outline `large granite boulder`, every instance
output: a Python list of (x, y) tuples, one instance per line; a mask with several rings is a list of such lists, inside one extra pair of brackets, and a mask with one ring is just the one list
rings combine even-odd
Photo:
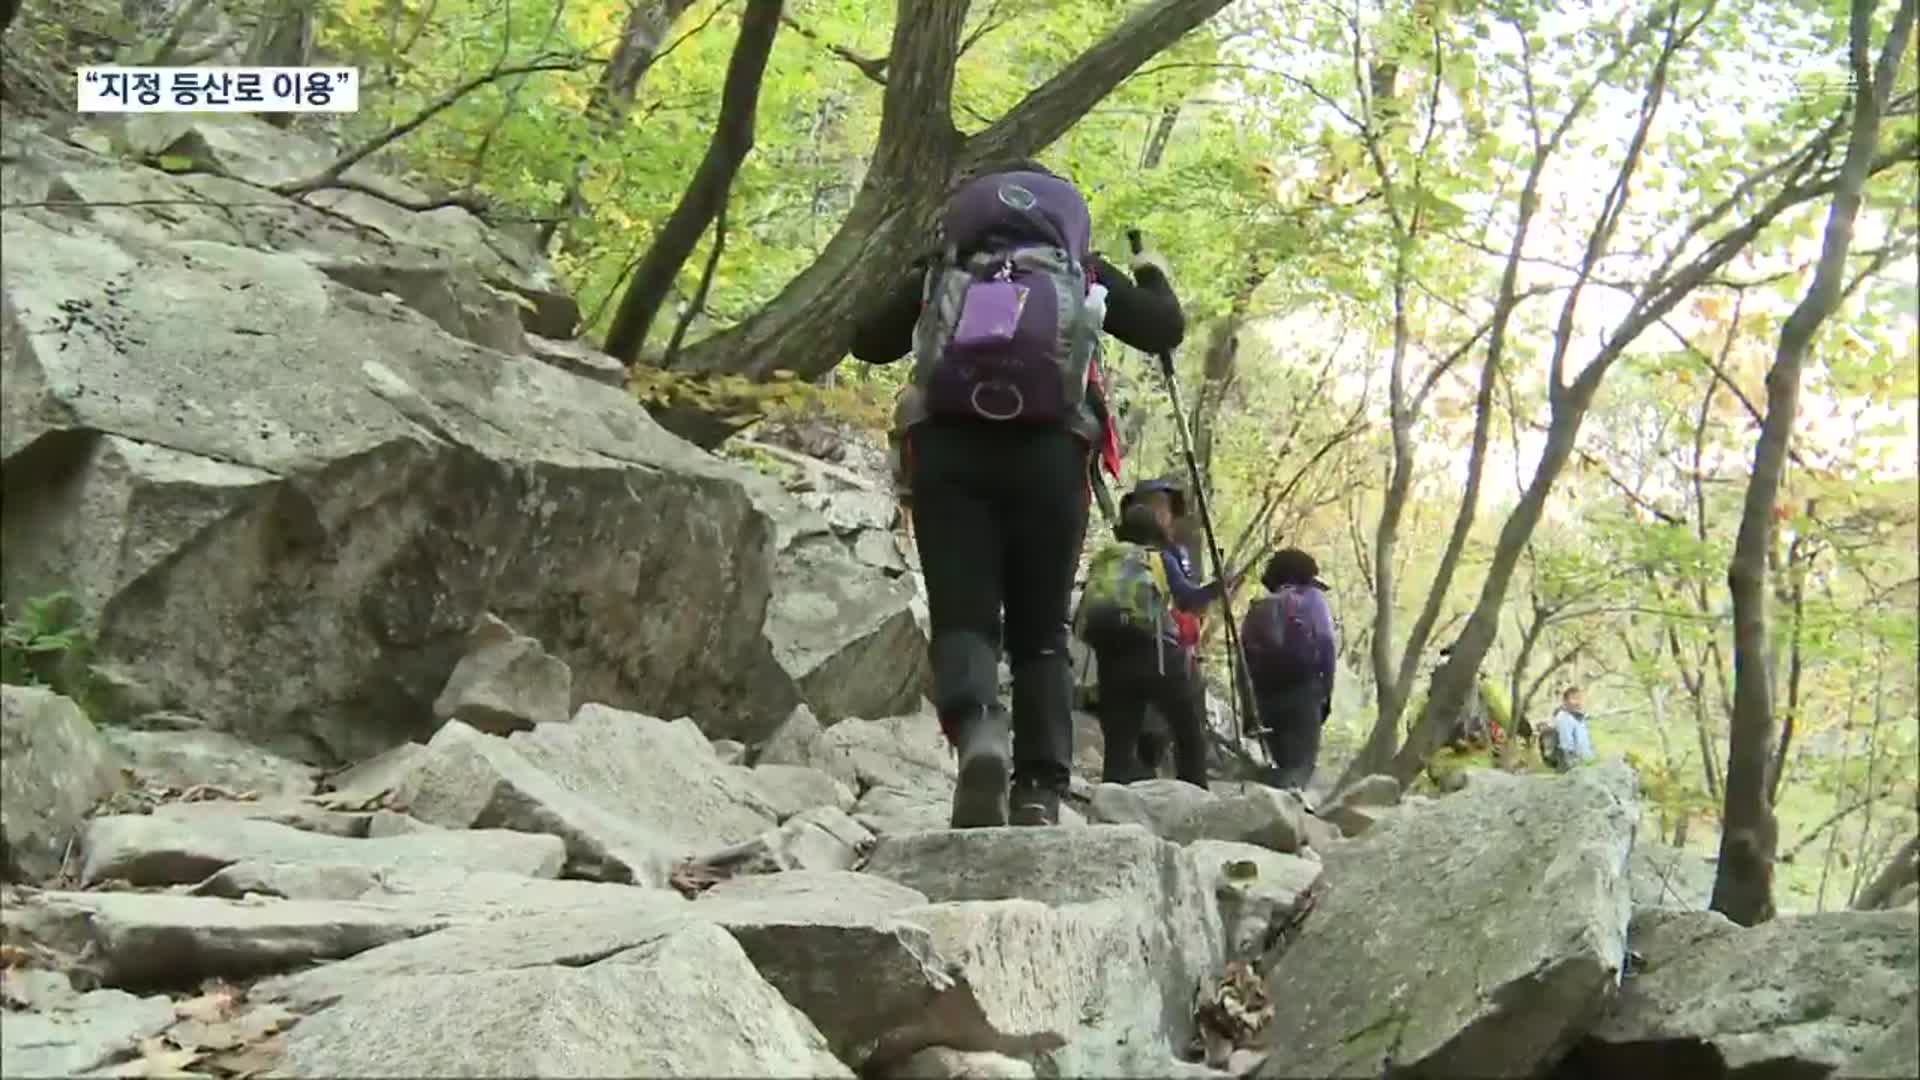
[(1623, 768), (1609, 765), (1562, 777), (1537, 777), (1476, 785), (1416, 813), (1392, 814), (1353, 840), (1323, 853), (1328, 889), (1301, 934), (1268, 974), (1275, 1015), (1266, 1037), (1271, 1050), (1261, 1077), (1407, 1075), (1532, 1077), (1558, 1060), (1612, 993), (1623, 967), (1630, 907), (1627, 868), (1638, 812), (1634, 777)]
[[(1630, 940), (1640, 960), (1613, 1005), (1572, 1054), (1559, 1075), (1567, 1080), (1620, 1076), (1667, 1080), (1695, 1077), (1823, 1076), (1897, 1039), (1920, 1004), (1920, 925), (1906, 912), (1841, 912), (1783, 917), (1746, 930), (1715, 912), (1650, 910), (1634, 917)], [(1914, 1057), (1910, 1052), (1903, 1063), (1911, 1076)]]
[(664, 887), (679, 862), (752, 839), (774, 826), (779, 810), (765, 801), (748, 770), (721, 762), (707, 739), (688, 720), (670, 722), (590, 704), (567, 723), (545, 725), (504, 738), (483, 734), (455, 721), (444, 726), (396, 789), (414, 818), (453, 830), (489, 826), (558, 836), (564, 843), (568, 876)]
[[(103, 658), (129, 662), (157, 700), (289, 755), (320, 762), (356, 760), (433, 730), (433, 704), (465, 650), (468, 628), (488, 610), (543, 644), (572, 671), (571, 698), (696, 719), (711, 737), (761, 738), (803, 700), (827, 718), (904, 712), (917, 700), (926, 660), (907, 585), (842, 553), (812, 551), (806, 537), (832, 528), (806, 516), (776, 484), (670, 436), (624, 391), (447, 329), (459, 313), (427, 301), (415, 269), (453, 267), (486, 246), (513, 247), (457, 208), (416, 215), (353, 191), (315, 195), (325, 211), (253, 187), (284, 179), (283, 133), (241, 117), (195, 120), (196, 148), (215, 172), (170, 177), (9, 124), (2, 174), (11, 200), (78, 199), (115, 206), (10, 209), (0, 219), (3, 246), (0, 454), (7, 503), (0, 585), (8, 599), (69, 588), (89, 612)], [(545, 288), (532, 255), (486, 258), (481, 274), (526, 300)]]
[(944, 830), (881, 836), (865, 870), (923, 893), (934, 903), (898, 913), (898, 918), (927, 928), (937, 952), (954, 960), (996, 1029), (1018, 1031), (1033, 1040), (1023, 1056), (1037, 1056), (1047, 1074), (1067, 1076), (1172, 1076), (1194, 1032), (1193, 1002), (1207, 980), (1219, 975), (1225, 956), (1222, 928), (1202, 872), (1189, 852), (1137, 826), (1090, 826), (1077, 828)]
[(122, 758), (74, 702), (45, 688), (9, 685), (0, 687), (0, 847), (6, 877), (11, 880), (43, 880), (58, 874), (94, 805), (123, 786)]

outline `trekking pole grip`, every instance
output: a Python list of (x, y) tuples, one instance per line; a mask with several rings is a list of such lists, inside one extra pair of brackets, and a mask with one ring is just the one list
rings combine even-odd
[(1144, 250), (1142, 231), (1137, 228), (1129, 228), (1126, 233), (1131, 253), (1137, 255)]

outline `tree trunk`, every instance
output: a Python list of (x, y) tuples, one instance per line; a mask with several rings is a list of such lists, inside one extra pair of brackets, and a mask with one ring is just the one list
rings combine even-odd
[(1164, 105), (1160, 114), (1154, 125), (1140, 160), (1140, 167), (1143, 172), (1157, 167), (1176, 124), (1182, 105), (1176, 101)]
[(1258, 252), (1249, 257), (1247, 273), (1232, 296), (1227, 314), (1212, 327), (1203, 361), (1202, 380), (1196, 390), (1191, 410), (1190, 426), (1205, 493), (1209, 498), (1214, 494), (1213, 473), (1214, 428), (1220, 411), (1237, 376), (1237, 359), (1241, 333), (1247, 323), (1252, 297), (1268, 274)]
[(656, 317), (683, 265), (729, 198), (733, 179), (754, 144), (757, 103), (771, 49), (780, 26), (783, 0), (748, 0), (724, 81), (719, 117), (709, 146), (689, 185), (637, 267), (617, 310), (605, 343), (605, 352), (633, 367)]
[(1444, 719), (1458, 714), (1476, 688), (1478, 670), (1497, 633), (1498, 614), (1514, 570), (1542, 514), (1547, 497), (1571, 453), (1578, 429), (1600, 380), (1596, 377), (1589, 382), (1577, 382), (1565, 396), (1564, 410), (1558, 408), (1534, 476), (1502, 528), (1481, 595), (1463, 630), (1454, 640), (1452, 653), (1435, 673), (1424, 713), (1386, 771), (1407, 786), (1444, 739), (1447, 724)]
[(21, 0), (0, 0), (0, 35), (2, 35), (15, 19), (21, 7)]
[(1773, 863), (1778, 836), (1768, 775), (1775, 735), (1766, 591), (1766, 556), (1783, 469), (1796, 417), (1802, 370), (1816, 333), (1841, 302), (1855, 223), (1875, 155), (1881, 115), (1914, 16), (1915, 0), (1903, 0), (1876, 72), (1870, 52), (1874, 0), (1853, 0), (1850, 11), (1849, 58), (1855, 86), (1851, 128), (1812, 283), (1782, 328), (1774, 363), (1767, 377), (1768, 405), (1756, 449), (1728, 580), (1734, 611), (1734, 715), (1730, 730), (1722, 840), (1711, 908), (1749, 927), (1773, 918)]
[[(1625, 319), (1609, 334), (1601, 348), (1571, 382), (1561, 382), (1560, 367), (1572, 336), (1570, 307), (1563, 307), (1561, 325), (1556, 331), (1550, 390), (1551, 419), (1543, 452), (1532, 478), (1499, 534), (1482, 591), (1447, 661), (1434, 677), (1426, 708), (1388, 771), (1407, 784), (1445, 737), (1447, 719), (1458, 714), (1476, 688), (1478, 671), (1496, 636), (1499, 614), (1516, 565), (1543, 512), (1545, 501), (1571, 454), (1583, 420), (1605, 374), (1631, 344), (1721, 270), (1787, 210), (1833, 193), (1841, 181), (1824, 173), (1830, 128), (1760, 175), (1782, 176), (1782, 186), (1741, 222), (1726, 229), (1713, 243), (1677, 270), (1665, 267), (1641, 289)], [(1623, 197), (1664, 87), (1665, 74), (1676, 46), (1697, 28), (1705, 16), (1697, 16), (1684, 32), (1672, 29), (1679, 8), (1668, 7), (1662, 17), (1669, 21), (1667, 46), (1656, 65), (1643, 106), (1642, 121), (1619, 175), (1609, 212), (1596, 227), (1583, 265), (1591, 269), (1605, 249), (1604, 237), (1627, 203)], [(1899, 157), (1876, 158), (1869, 152), (1867, 172), (1895, 167)], [(1905, 0), (1902, 11), (1910, 11), (1912, 0)]]
[[(314, 0), (284, 0), (280, 4), (262, 15), (245, 55), (247, 65), (293, 67), (310, 65), (313, 46), (313, 14)], [(269, 114), (287, 116), (292, 114)]]
[(1853, 909), (1862, 911), (1876, 910), (1888, 907), (1904, 887), (1920, 880), (1920, 833), (1909, 837), (1895, 857), (1859, 895)]
[[(278, 6), (263, 13), (245, 55), (245, 62), (247, 66), (304, 67), (311, 64), (314, 33), (313, 9), (315, 0), (284, 0)], [(286, 128), (297, 114), (280, 112), (254, 114), (266, 123), (279, 128)]]
[[(1816, 555), (1802, 534), (1791, 542), (1787, 557), (1788, 601), (1790, 608), (1789, 655), (1789, 671), (1787, 679), (1787, 706), (1782, 719), (1781, 734), (1769, 774), (1768, 801), (1777, 805), (1780, 790), (1789, 765), (1789, 758), (1798, 719), (1803, 709), (1802, 699), (1805, 664), (1804, 650), (1805, 590), (1808, 565)], [(1812, 518), (1816, 508), (1815, 499), (1807, 501), (1807, 517)]]
[[(1549, 158), (1558, 148), (1571, 122), (1583, 111), (1592, 94), (1592, 87), (1578, 97), (1549, 141), (1538, 142), (1518, 200), (1517, 218), (1492, 318), (1487, 328), (1488, 351), (1483, 366), (1466, 490), (1436, 576), (1396, 664), (1393, 649), (1394, 606), (1397, 599), (1393, 561), (1401, 517), (1410, 492), (1413, 461), (1411, 431), (1418, 414), (1436, 382), (1465, 350), (1460, 350), (1430, 370), (1417, 388), (1408, 386), (1404, 364), (1410, 344), (1408, 313), (1409, 257), (1419, 226), (1403, 227), (1390, 195), (1386, 204), (1400, 234), (1393, 280), (1393, 353), (1389, 373), (1389, 410), (1393, 452), (1392, 467), (1375, 538), (1375, 624), (1371, 653), (1377, 705), (1373, 730), (1336, 785), (1336, 790), (1386, 768), (1395, 755), (1401, 715), (1411, 695), (1413, 682), (1472, 524), (1490, 427), (1493, 383), (1503, 361), (1506, 328), (1519, 301), (1518, 275), (1524, 249), (1538, 203), (1539, 187)], [(1367, 142), (1386, 183), (1386, 166), (1376, 138)], [(1376, 70), (1373, 88), (1377, 92), (1381, 80)]]
[[(586, 107), (597, 138), (615, 137), (621, 123), (625, 120), (645, 76), (657, 58), (669, 29), (692, 5), (692, 0), (633, 0), (614, 51)], [(566, 221), (586, 215), (591, 210), (580, 194), (585, 179), (587, 158), (582, 154), (575, 162), (568, 188), (540, 233), (541, 250), (547, 250)]]
[[(1878, 737), (1886, 716), (1885, 673), (1884, 654), (1876, 653), (1873, 713), (1864, 750), (1866, 758), (1865, 787), (1868, 792), (1873, 792), (1880, 745)], [(1860, 887), (1860, 868), (1864, 867), (1872, 835), (1875, 803), (1870, 799), (1863, 810), (1863, 819), (1854, 858), (1856, 872), (1848, 893), (1849, 906), (1857, 900)]]
[(1530, 666), (1533, 652), (1547, 625), (1546, 613), (1536, 599), (1531, 605), (1530, 622), (1522, 629), (1522, 639), (1510, 671), (1508, 700), (1511, 711), (1510, 720), (1516, 729), (1527, 715), (1524, 705), (1532, 695), (1526, 692), (1525, 677)]
[[(1037, 153), (1055, 141), (1139, 66), (1225, 7), (1230, 0), (1153, 0), (988, 127), (964, 139), (952, 122), (952, 87), (961, 29), (970, 5), (962, 0), (938, 4), (898, 0), (879, 135), (864, 181), (847, 216), (820, 256), (763, 308), (744, 321), (693, 344), (678, 357), (673, 369), (700, 374), (736, 374), (763, 381), (780, 368), (814, 380), (841, 362), (855, 324), (877, 298), (885, 295), (904, 267), (933, 242), (938, 213), (955, 180), (971, 168)], [(675, 407), (661, 414), (663, 424), (709, 448), (737, 430), (738, 423)]]
[[(1844, 781), (1854, 746), (1854, 722), (1859, 699), (1859, 672), (1857, 668), (1852, 671), (1849, 685), (1847, 710), (1844, 717), (1842, 752), (1836, 773), (1843, 779), (1838, 792), (1843, 796), (1847, 789)], [(1844, 814), (1837, 814), (1829, 826), (1816, 895), (1816, 912), (1825, 912), (1829, 881), (1841, 831), (1838, 825)], [(1866, 796), (1858, 802), (1863, 810), (1872, 802), (1873, 791), (1870, 776), (1864, 789)], [(1802, 845), (1810, 841), (1816, 834), (1811, 834), (1801, 841)]]
[[(1411, 433), (1413, 418), (1407, 411), (1402, 370), (1408, 335), (1405, 317), (1397, 313), (1394, 323), (1394, 359), (1390, 373), (1390, 431), (1392, 454), (1388, 483), (1376, 527), (1373, 551), (1375, 617), (1369, 657), (1374, 676), (1376, 704), (1375, 725), (1336, 787), (1343, 788), (1360, 778), (1381, 771), (1391, 759), (1398, 744), (1398, 720), (1407, 703), (1410, 686), (1400, 678), (1393, 649), (1397, 585), (1394, 561), (1400, 523), (1411, 488), (1413, 460)], [(1396, 286), (1396, 311), (1404, 300), (1404, 286)]]

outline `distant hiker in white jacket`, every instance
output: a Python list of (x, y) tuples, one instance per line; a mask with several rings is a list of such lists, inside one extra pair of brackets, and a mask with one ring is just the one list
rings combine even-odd
[(1552, 717), (1543, 736), (1543, 751), (1548, 764), (1561, 772), (1595, 759), (1595, 754), (1589, 731), (1587, 716), (1583, 709), (1582, 691), (1577, 687), (1567, 687), (1563, 691), (1561, 704)]

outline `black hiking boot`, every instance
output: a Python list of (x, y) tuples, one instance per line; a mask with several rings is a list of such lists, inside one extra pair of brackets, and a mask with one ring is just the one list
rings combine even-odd
[(997, 708), (978, 713), (957, 725), (955, 747), (959, 760), (950, 827), (956, 829), (1006, 826), (1009, 817), (1008, 795), (1011, 766), (1005, 713)]
[(1011, 808), (1010, 823), (1015, 826), (1047, 826), (1059, 824), (1062, 793), (1058, 786), (1023, 777), (1014, 780), (1010, 800)]

